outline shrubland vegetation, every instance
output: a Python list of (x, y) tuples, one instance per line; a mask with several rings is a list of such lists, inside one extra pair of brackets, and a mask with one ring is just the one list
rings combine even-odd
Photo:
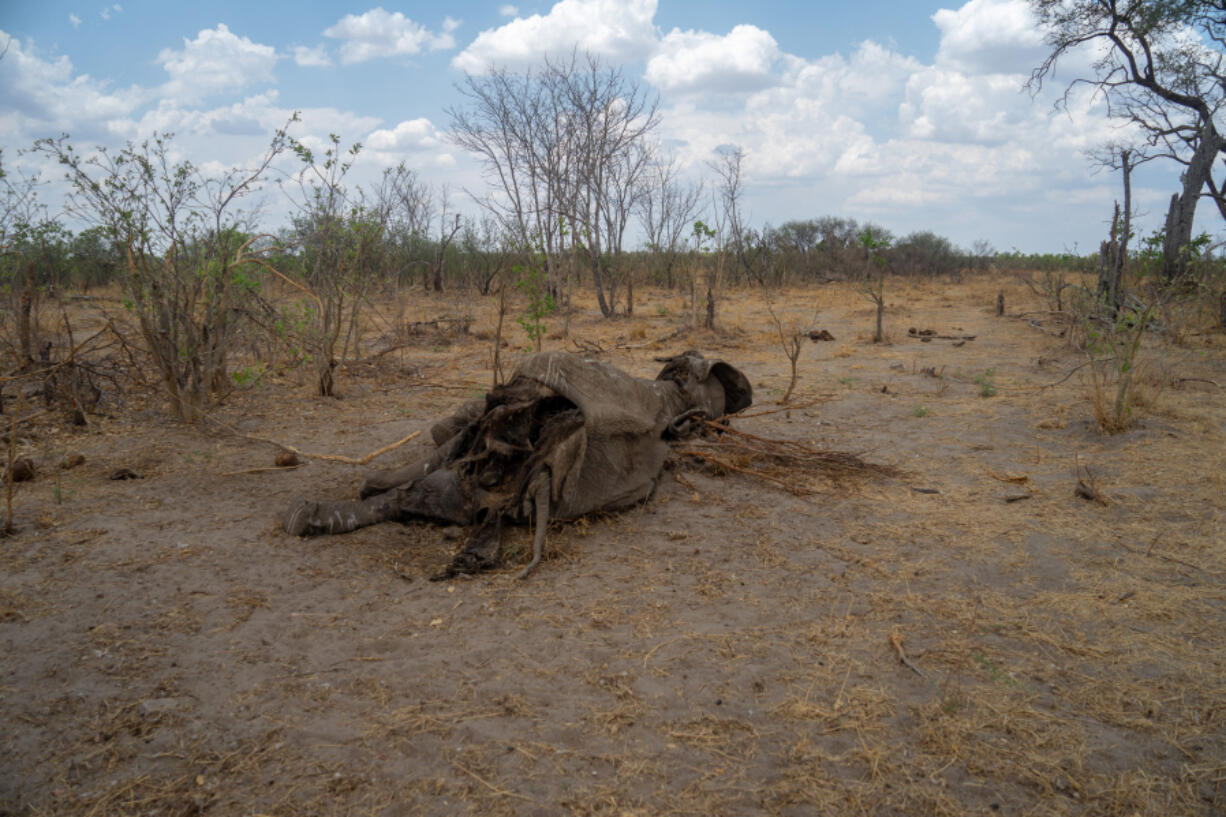
[[(879, 225), (834, 215), (752, 226), (743, 206), (745, 152), (735, 145), (721, 150), (706, 167), (706, 178), (687, 182), (653, 139), (659, 119), (654, 99), (619, 70), (578, 54), (520, 73), (503, 70), (464, 79), (462, 106), (449, 111), (452, 140), (479, 160), (491, 184), (462, 214), (449, 188), (434, 189), (404, 165), (389, 169), (371, 186), (351, 182), (351, 170), (363, 147), (335, 135), (315, 150), (279, 129), (254, 167), (216, 173), (177, 157), (171, 134), (157, 134), (117, 151), (76, 149), (67, 138), (40, 140), (31, 148), (61, 167), (72, 194), (55, 213), (40, 199), (41, 179), (4, 175), (0, 192), (0, 334), (9, 382), (28, 384), (54, 370), (81, 386), (68, 395), (80, 416), (92, 401), (154, 372), (174, 417), (194, 423), (233, 389), (257, 384), (268, 367), (309, 371), (319, 395), (333, 395), (338, 367), (365, 354), (363, 330), (372, 299), (395, 299), (402, 311), (393, 335), (409, 331), (402, 315), (417, 293), (462, 295), (435, 323), (466, 331), (484, 297), (499, 316), (492, 361), (498, 371), (506, 314), (522, 327), (530, 347), (539, 350), (550, 330), (566, 332), (575, 288), (590, 288), (605, 319), (634, 314), (636, 286), (651, 285), (684, 294), (687, 326), (718, 330), (719, 305), (730, 289), (769, 291), (835, 280), (852, 280), (875, 307), (873, 342), (884, 342), (890, 277), (939, 278), (997, 271), (1021, 277), (1073, 326), (1067, 336), (1088, 354), (1105, 431), (1128, 426), (1142, 335), (1158, 331), (1172, 338), (1226, 321), (1222, 261), (1209, 237), (1185, 235), (1190, 203), (1176, 195), (1166, 229), (1137, 243), (1132, 233), (1129, 175), (1135, 164), (1154, 158), (1159, 119), (1175, 127), (1161, 134), (1164, 155), (1194, 172), (1204, 145), (1223, 147), (1213, 125), (1218, 63), (1176, 50), (1151, 56), (1151, 45), (1178, 22), (1194, 24), (1215, 38), (1220, 22), (1176, 3), (1151, 19), (1107, 11), (1101, 3), (1050, 4), (1036, 1), (1036, 9), (1052, 26), (1052, 56), (1034, 74), (1042, 82), (1065, 51), (1099, 38), (1111, 23), (1127, 31), (1093, 79), (1135, 120), (1150, 113), (1150, 147), (1108, 146), (1103, 162), (1124, 172), (1124, 201), (1098, 254), (997, 252), (984, 240), (964, 249), (931, 230), (898, 235)], [(107, 326), (82, 345), (63, 303), (102, 289), (118, 294), (120, 310), (103, 311)], [(288, 224), (270, 224), (260, 208), (272, 196), (287, 202)], [(801, 328), (776, 323), (789, 358)], [(1226, 214), (1211, 172), (1199, 183)], [(1137, 52), (1155, 62), (1137, 67)]]

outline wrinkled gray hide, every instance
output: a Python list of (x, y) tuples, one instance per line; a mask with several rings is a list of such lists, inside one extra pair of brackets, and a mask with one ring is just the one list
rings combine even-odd
[(363, 482), (360, 501), (325, 503), (300, 500), (288, 511), (284, 525), (290, 534), (339, 533), (382, 521), (420, 519), (478, 527), (444, 576), (484, 569), (497, 564), (501, 522), (526, 522), (537, 512), (534, 567), (539, 557), (546, 519), (572, 519), (594, 511), (624, 508), (649, 498), (657, 485), (668, 450), (668, 439), (685, 434), (691, 417), (717, 418), (743, 409), (752, 403), (752, 390), (744, 375), (728, 364), (691, 351), (668, 359), (656, 380), (637, 379), (609, 365), (564, 352), (547, 352), (526, 357), (516, 368), (510, 381), (481, 400), (471, 401), (431, 430), (436, 449), (423, 459), (401, 468), (370, 473)]

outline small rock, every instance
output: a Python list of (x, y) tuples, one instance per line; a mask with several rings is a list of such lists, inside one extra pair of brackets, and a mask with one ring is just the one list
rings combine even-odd
[(66, 455), (61, 465), (62, 469), (67, 470), (72, 469), (84, 464), (86, 460), (83, 454), (77, 452)]
[(300, 464), (300, 460), (297, 454), (291, 451), (284, 450), (277, 453), (275, 457), (275, 465), (278, 467), (292, 467)]

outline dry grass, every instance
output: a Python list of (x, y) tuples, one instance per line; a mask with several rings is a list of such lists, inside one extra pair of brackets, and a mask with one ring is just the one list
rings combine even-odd
[[(0, 627), (9, 650), (0, 701), (9, 740), (0, 753), (0, 809), (14, 814), (521, 815), (867, 814), (1208, 815), (1226, 810), (1226, 418), (1217, 383), (1226, 382), (1226, 346), (1219, 335), (1183, 339), (1199, 349), (1152, 344), (1131, 431), (1102, 437), (1075, 372), (1079, 352), (1018, 318), (993, 316), (998, 289), (1014, 313), (1042, 306), (1010, 282), (988, 279), (951, 283), (888, 282), (886, 319), (893, 345), (864, 344), (873, 317), (850, 284), (783, 294), (797, 310), (817, 301), (836, 342), (806, 345), (791, 406), (776, 408), (792, 374), (764, 302), (752, 291), (720, 303), (722, 331), (677, 333), (684, 304), (672, 293), (640, 290), (634, 318), (601, 322), (584, 294), (568, 335), (545, 343), (588, 351), (638, 374), (654, 375), (655, 357), (694, 347), (743, 367), (755, 387), (755, 405), (718, 438), (683, 444), (704, 456), (678, 459), (646, 507), (551, 529), (550, 558), (529, 583), (511, 580), (515, 568), (441, 585), (422, 581), (453, 547), (434, 528), (382, 526), (343, 537), (293, 541), (276, 530), (274, 513), (300, 492), (347, 493), (357, 473), (341, 462), (315, 462), (296, 472), (234, 475), (263, 463), (268, 450), (241, 439), (113, 419), (71, 441), (90, 463), (65, 477), (70, 499), (55, 505), (46, 483), (23, 484), (16, 498), (20, 534), (0, 548)], [(456, 337), (446, 348), (426, 337), (338, 380), (344, 401), (309, 400), (292, 375), (237, 396), (223, 419), (247, 432), (353, 457), (403, 437), (487, 384), (488, 342)], [(388, 323), (432, 320), (452, 307), (433, 300), (392, 304)], [(124, 485), (104, 480), (106, 470), (144, 456), (146, 479)], [(28, 451), (47, 458), (67, 445), (45, 425)], [(913, 339), (910, 327), (977, 337), (963, 344)], [(998, 395), (982, 398), (972, 377), (991, 368)], [(473, 334), (490, 330), (495, 314), (477, 302)], [(1088, 473), (1105, 505), (1073, 495)]]

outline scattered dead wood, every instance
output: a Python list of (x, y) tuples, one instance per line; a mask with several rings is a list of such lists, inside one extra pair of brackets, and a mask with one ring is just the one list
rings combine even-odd
[(1027, 321), (1029, 326), (1053, 337), (1063, 338), (1066, 334), (1067, 328), (1056, 331), (1048, 329), (1034, 320)]
[(903, 636), (898, 630), (894, 630), (891, 634), (889, 638), (891, 644), (894, 648), (901, 663), (921, 677), (925, 678), (924, 673), (913, 663), (908, 659), (903, 649)]
[(429, 320), (407, 322), (401, 325), (398, 329), (402, 336), (410, 336), (426, 334), (426, 329), (431, 329), (438, 334), (443, 334), (445, 327), (454, 334), (467, 334), (473, 321), (472, 316), (463, 315), (458, 317), (448, 316), (442, 316)]
[(674, 449), (679, 455), (696, 457), (722, 470), (744, 474), (779, 486), (799, 496), (810, 495), (817, 491), (803, 482), (803, 477), (846, 478), (869, 476), (899, 476), (901, 472), (891, 466), (870, 463), (855, 454), (814, 448), (795, 441), (760, 437), (718, 422), (699, 420), (700, 425), (711, 433), (700, 439), (692, 439)]
[(918, 330), (912, 326), (908, 331), (908, 336), (914, 339), (918, 339), (922, 342), (930, 342), (935, 339), (958, 341), (958, 346), (968, 341), (973, 341), (978, 336), (972, 335), (960, 334), (956, 335), (952, 334), (939, 334), (935, 330), (929, 329)]
[(578, 352), (587, 355), (597, 355), (606, 353), (607, 351), (600, 343), (579, 338), (572, 338), (572, 342)]
[(677, 329), (654, 339), (634, 344), (619, 344), (614, 348), (623, 350), (642, 348), (649, 346), (666, 342), (682, 335), (689, 331), (689, 327), (680, 327)]
[(420, 429), (395, 442), (371, 452), (362, 457), (354, 458), (338, 455), (305, 452), (285, 443), (253, 435), (245, 434), (224, 423), (211, 418), (205, 418), (210, 422), (220, 427), (233, 435), (256, 442), (277, 446), (284, 451), (309, 459), (338, 462), (361, 466), (366, 465), (376, 458), (392, 451), (406, 444), (420, 435)]
[(1155, 557), (1176, 564), (1191, 568), (1210, 575), (1223, 575), (1223, 571), (1209, 570), (1200, 565), (1179, 558), (1163, 552), (1153, 550), (1159, 537), (1155, 536), (1148, 547), (1144, 550), (1139, 549), (1121, 541), (1115, 543), (1132, 553), (1149, 557)]
[(1105, 506), (1109, 503), (1097, 487), (1089, 466), (1084, 467), (1085, 476), (1083, 477), (1078, 455), (1075, 455), (1075, 474), (1078, 482), (1073, 493), (1079, 497)]
[(739, 419), (750, 419), (785, 412), (797, 411), (818, 405), (830, 399), (834, 395), (825, 395), (820, 398), (804, 403), (790, 405), (773, 409), (760, 411), (749, 414), (740, 414), (734, 415)]
[(257, 467), (224, 473), (220, 475), (224, 477), (255, 474), (270, 472), (279, 472), (299, 469), (303, 464), (299, 463), (291, 466), (271, 466)]
[(1181, 377), (1176, 380), (1176, 383), (1198, 382), (1208, 384), (1218, 388), (1222, 388), (1220, 384), (1213, 380), (1205, 378), (1191, 377)]

